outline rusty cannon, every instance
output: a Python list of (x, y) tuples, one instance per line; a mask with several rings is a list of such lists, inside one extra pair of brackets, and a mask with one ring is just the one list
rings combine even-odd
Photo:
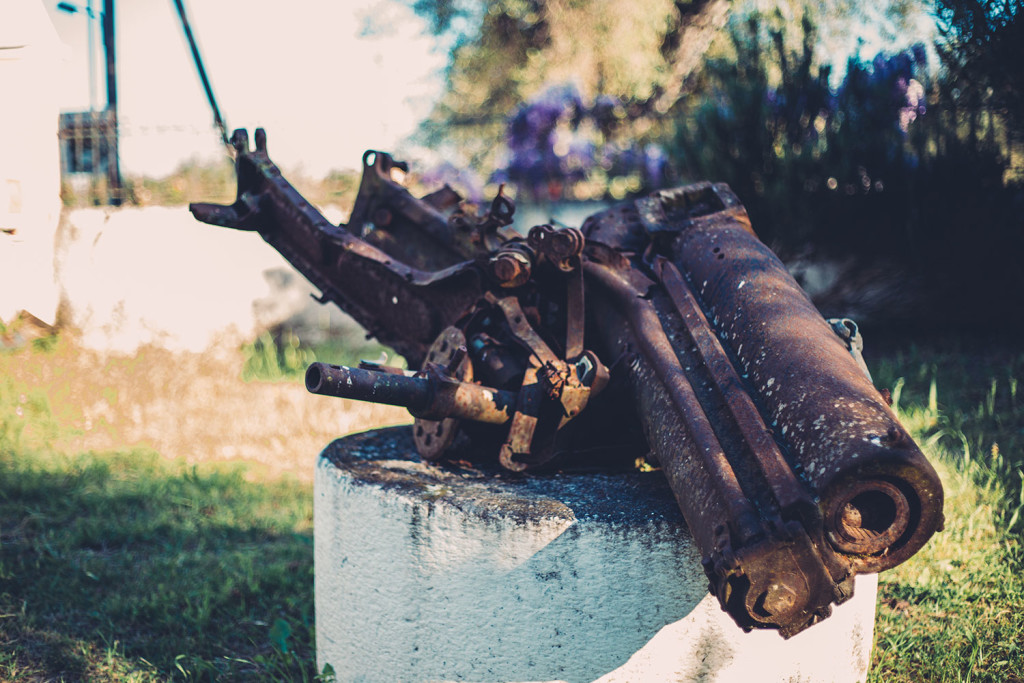
[(825, 618), (853, 593), (854, 575), (890, 569), (911, 557), (943, 524), (940, 479), (865, 372), (853, 323), (825, 320), (775, 255), (755, 236), (744, 208), (726, 185), (703, 183), (662, 191), (596, 213), (578, 229), (543, 225), (513, 229), (514, 203), (501, 192), (482, 211), (467, 204), (448, 186), (417, 199), (394, 177), (408, 168), (383, 152), (366, 152), (361, 183), (348, 224), (332, 225), (288, 183), (267, 154), (266, 134), (257, 129), (253, 150), (244, 129), (233, 133), (238, 181), (237, 199), (232, 205), (191, 204), (196, 219), (215, 225), (258, 232), (321, 291), (321, 302), (333, 302), (407, 360), (410, 371), (363, 362), (359, 369), (316, 363), (307, 370), (306, 385), (311, 392), (405, 406), (414, 415), (413, 438), (423, 459), (484, 458), (513, 473), (567, 467), (611, 467), (642, 458), (665, 473), (701, 554), (711, 592), (742, 629), (771, 628), (788, 637)]

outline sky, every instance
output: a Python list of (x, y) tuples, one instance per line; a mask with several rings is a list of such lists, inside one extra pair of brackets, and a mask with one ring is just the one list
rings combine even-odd
[[(318, 177), (333, 169), (359, 168), (363, 150), (372, 148), (395, 152), (401, 158), (405, 141), (442, 91), (442, 71), (446, 57), (437, 40), (427, 34), (425, 22), (396, 0), (292, 0), (288, 3), (265, 0), (186, 0), (185, 4), (220, 110), (229, 128), (267, 129), (269, 155), (283, 168)], [(121, 123), (121, 166), (125, 173), (160, 176), (191, 158), (214, 159), (224, 154), (172, 0), (123, 0), (116, 5), (119, 119)], [(62, 112), (89, 109), (87, 0), (71, 0), (84, 10), (72, 15), (57, 9), (58, 0), (41, 0), (61, 40), (68, 46), (64, 80), (59, 85)], [(101, 71), (96, 80), (96, 101), (104, 107), (107, 87)], [(97, 19), (95, 26), (96, 63), (103, 66), (101, 30)], [(104, 2), (92, 0), (97, 16)]]

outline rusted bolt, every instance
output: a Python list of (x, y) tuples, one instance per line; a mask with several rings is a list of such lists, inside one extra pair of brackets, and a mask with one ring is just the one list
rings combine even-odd
[(456, 374), (467, 354), (467, 349), (465, 345), (459, 345), (453, 352), (445, 368), (445, 373), (450, 377), (456, 377)]
[(495, 277), (502, 282), (506, 282), (514, 279), (521, 271), (521, 267), (518, 261), (510, 255), (502, 255), (494, 259), (492, 266)]
[(530, 278), (530, 262), (524, 255), (512, 252), (505, 252), (497, 255), (490, 260), (493, 277), (504, 287), (515, 287), (525, 283)]
[(574, 255), (578, 252), (578, 248), (581, 247), (581, 241), (574, 232), (564, 231), (559, 231), (554, 234), (551, 239), (549, 245), (552, 252), (560, 256), (565, 256)]
[(863, 521), (861, 511), (851, 503), (847, 503), (844, 507), (842, 513), (842, 524), (844, 528), (861, 528)]
[(373, 212), (373, 224), (384, 227), (389, 225), (392, 220), (392, 215), (390, 211), (384, 208), (379, 208)]

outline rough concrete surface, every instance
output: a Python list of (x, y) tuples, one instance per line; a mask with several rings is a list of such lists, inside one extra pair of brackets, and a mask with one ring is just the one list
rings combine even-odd
[(873, 576), (858, 578), (855, 597), (826, 621), (786, 641), (773, 632), (742, 633), (709, 595), (697, 552), (661, 473), (563, 474), (524, 477), (464, 467), (440, 467), (416, 461), (408, 428), (396, 428), (339, 439), (322, 453), (315, 478), (315, 581), (318, 667), (330, 663), (341, 681), (602, 681), (862, 681), (866, 676), (872, 636), (876, 583)]

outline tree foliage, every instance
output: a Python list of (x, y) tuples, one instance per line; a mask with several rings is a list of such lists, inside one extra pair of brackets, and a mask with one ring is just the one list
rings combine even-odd
[[(513, 181), (536, 198), (618, 196), (646, 191), (672, 176), (661, 162), (665, 150), (678, 179), (728, 181), (748, 208), (760, 236), (784, 253), (795, 254), (811, 246), (817, 251), (869, 260), (879, 257), (920, 274), (937, 299), (980, 313), (992, 289), (1021, 296), (1024, 286), (1017, 262), (1024, 251), (1024, 195), (1019, 184), (1024, 51), (1019, 0), (890, 0), (880, 3), (828, 0), (812, 5), (801, 0), (692, 0), (641, 0), (627, 5), (606, 0), (498, 0), (483, 7), (451, 0), (416, 0), (416, 4), (455, 45), (447, 73), (448, 89), (428, 125), (436, 147), (444, 141), (464, 155), (445, 154), (495, 180)], [(929, 46), (868, 49), (909, 35), (937, 41), (942, 71), (929, 64)]]
[(685, 177), (729, 182), (746, 206), (759, 235), (790, 256), (813, 245), (816, 251), (869, 260), (881, 258), (922, 276), (936, 297), (981, 311), (980, 303), (994, 300), (990, 290), (1012, 293), (1017, 299), (1024, 286), (1016, 262), (1024, 251), (1024, 221), (1020, 218), (1021, 189), (1004, 184), (1008, 161), (992, 120), (976, 130), (964, 125), (948, 81), (931, 79), (924, 45), (893, 53), (881, 53), (869, 60), (851, 56), (839, 86), (831, 87), (832, 67), (817, 55), (814, 23), (805, 18), (794, 41), (789, 24), (756, 14), (730, 24), (732, 55), (707, 62), (694, 96), (679, 111), (673, 157)]
[[(861, 197), (860, 204), (885, 202), (884, 198), (901, 196), (906, 176), (927, 155), (923, 129), (914, 122), (926, 112), (925, 92), (928, 79), (925, 48), (920, 45), (891, 55), (881, 53), (869, 62), (851, 56), (839, 87), (831, 86), (833, 66), (818, 59), (816, 27), (808, 16), (804, 16), (794, 42), (784, 22), (756, 14), (730, 24), (732, 49), (729, 56), (708, 61), (694, 95), (679, 111), (674, 159), (689, 177), (729, 181), (753, 214), (760, 233), (783, 246), (796, 247), (805, 242), (840, 242), (836, 246), (848, 249), (867, 235), (833, 235), (828, 223), (821, 220), (823, 208), (837, 197)], [(892, 206), (887, 219), (868, 228), (885, 234), (887, 242), (912, 240), (915, 218)]]
[(445, 92), (423, 131), (434, 146), (447, 141), (463, 155), (462, 162), (486, 172), (498, 166), (497, 154), (507, 132), (506, 122), (523, 103), (539, 97), (553, 85), (571, 86), (588, 108), (596, 105), (602, 96), (615, 98), (623, 125), (615, 132), (636, 139), (653, 136), (659, 114), (667, 111), (677, 100), (688, 72), (699, 65), (704, 51), (727, 17), (729, 0), (637, 0), (628, 4), (607, 0), (497, 0), (483, 6), (446, 0), (416, 0), (412, 6), (429, 19), (435, 31), (447, 36), (453, 46)]
[(447, 73), (447, 91), (422, 129), (427, 142), (457, 164), (475, 169), (485, 178), (497, 170), (495, 178), (511, 180), (535, 197), (591, 198), (603, 195), (617, 197), (655, 187), (666, 178), (658, 145), (671, 136), (673, 112), (686, 103), (709, 58), (743, 61), (726, 41), (717, 40), (731, 13), (744, 17), (762, 4), (777, 8), (781, 22), (799, 22), (803, 16), (827, 17), (826, 30), (813, 36), (826, 52), (850, 53), (858, 46), (855, 27), (866, 21), (881, 26), (878, 34), (893, 37), (922, 15), (911, 10), (911, 0), (888, 0), (868, 6), (848, 0), (824, 0), (813, 7), (800, 0), (640, 0), (627, 4), (604, 0), (497, 0), (484, 5), (456, 0), (413, 0), (413, 6), (452, 47)]
[(941, 37), (937, 47), (951, 85), (952, 103), (967, 113), (972, 128), (976, 128), (979, 112), (993, 112), (1006, 122), (1010, 136), (1024, 142), (1024, 10), (1019, 0), (933, 0)]

